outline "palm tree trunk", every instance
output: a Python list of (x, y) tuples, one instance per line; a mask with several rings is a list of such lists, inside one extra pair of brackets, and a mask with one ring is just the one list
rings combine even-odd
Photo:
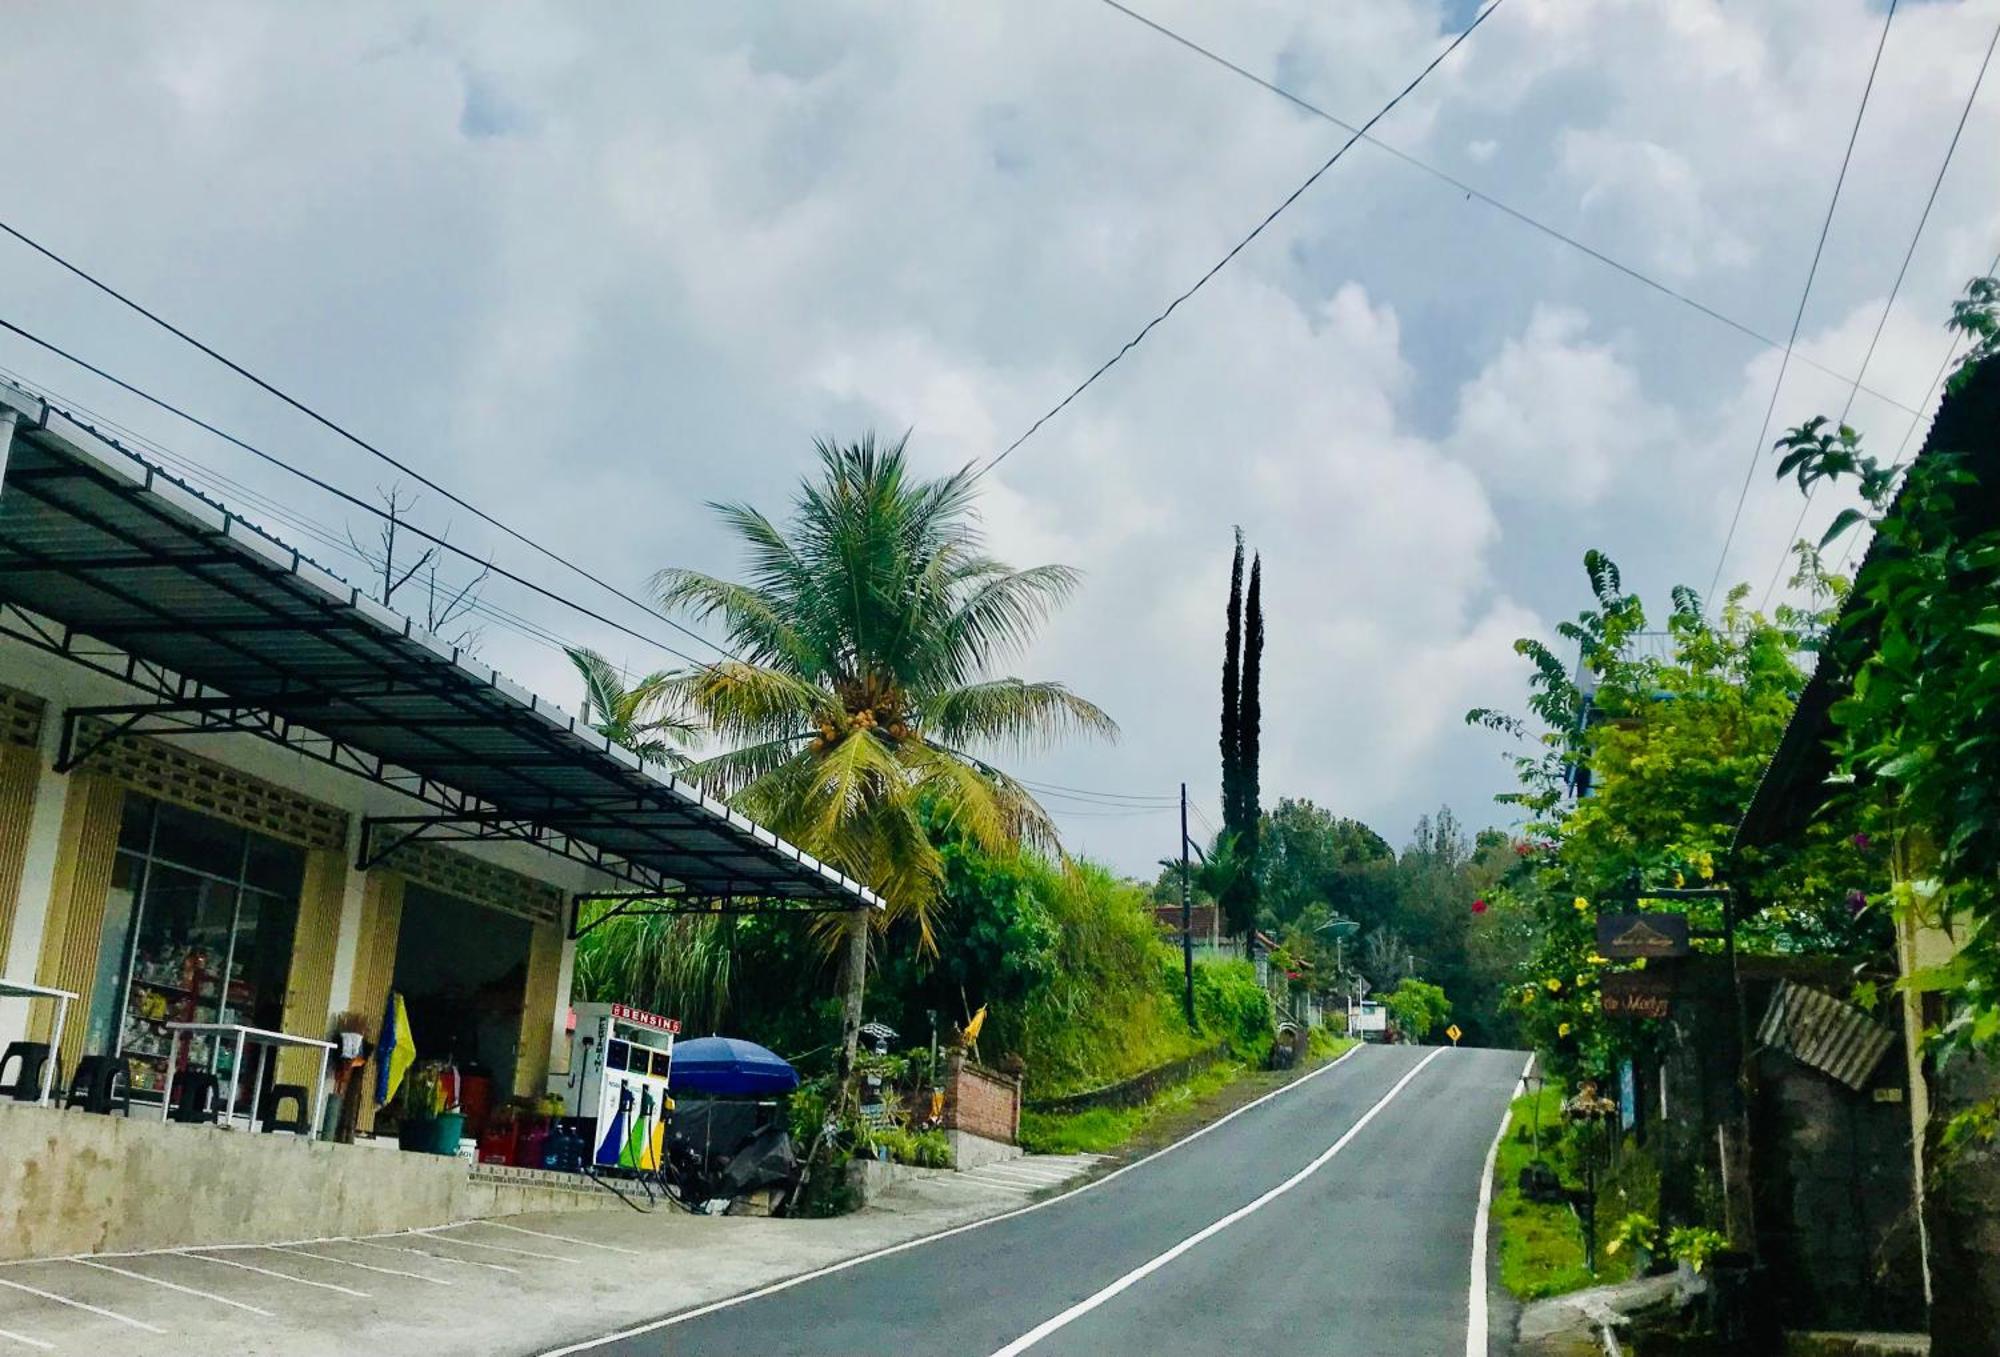
[(868, 909), (857, 909), (849, 915), (846, 924), (839, 979), (839, 988), (842, 1004), (840, 1056), (838, 1066), (838, 1086), (840, 1100), (848, 1102), (854, 1095), (853, 1081), (860, 1028), (862, 1024), (868, 942), (871, 915)]

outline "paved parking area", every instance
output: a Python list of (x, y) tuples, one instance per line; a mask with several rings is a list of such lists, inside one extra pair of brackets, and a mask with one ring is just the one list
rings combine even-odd
[(1081, 1177), (1095, 1161), (1093, 1156), (1037, 1156), (990, 1165), (962, 1174), (928, 1173), (897, 1184), (864, 1213), (829, 1221), (693, 1217), (665, 1204), (649, 1215), (613, 1205), (605, 1209), (463, 1222), (416, 1231), (271, 1244), (169, 1249), (0, 1264), (0, 1354), (44, 1352), (86, 1354), (284, 1354), (295, 1357), (373, 1352), (387, 1354), (532, 1354), (590, 1334), (675, 1311), (1013, 1207)]

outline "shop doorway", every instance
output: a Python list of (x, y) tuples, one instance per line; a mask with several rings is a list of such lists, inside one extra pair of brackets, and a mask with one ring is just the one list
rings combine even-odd
[(403, 997), (418, 1060), (449, 1059), (460, 1075), (468, 1134), (478, 1134), (488, 1109), (511, 1095), (522, 1025), (532, 926), (522, 919), (410, 882), (404, 891), (393, 984)]

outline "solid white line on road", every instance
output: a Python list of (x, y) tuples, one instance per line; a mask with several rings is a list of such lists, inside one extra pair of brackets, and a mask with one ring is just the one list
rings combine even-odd
[(46, 1341), (5, 1329), (0, 1329), (0, 1338), (42, 1350), (54, 1350), (54, 1344)]
[(632, 1256), (647, 1256), (644, 1251), (530, 1229), (495, 1220), (481, 1220), (470, 1223), (489, 1226), (549, 1240), (574, 1244)]
[(518, 1274), (520, 1269), (512, 1266), (433, 1253), (411, 1247), (377, 1243), (365, 1238), (349, 1238), (333, 1242), (347, 1242), (360, 1246), (413, 1255), (441, 1262), (514, 1274)]
[(1405, 1074), (1385, 1094), (1344, 1132), (1331, 1146), (1285, 1180), (1056, 1315), (996, 1351), (991, 1357), (1015, 1357), (1204, 1242), (1299, 1186), (1329, 1162), (1429, 1064), (1443, 1054), (1444, 1048), (1437, 1048)]
[(452, 1236), (437, 1235), (436, 1230), (458, 1228), (458, 1225), (414, 1230), (410, 1232), (435, 1242), (494, 1251), (548, 1261), (555, 1261), (573, 1264), (581, 1260), (568, 1257), (462, 1239)]
[(272, 1250), (380, 1274), (415, 1279), (442, 1286), (452, 1286), (454, 1282), (406, 1270), (390, 1268), (343, 1259), (336, 1256), (313, 1252), (293, 1246), (271, 1246)]
[(247, 1271), (314, 1288), (328, 1290), (360, 1298), (368, 1298), (369, 1293), (336, 1284), (298, 1277), (294, 1275), (237, 1261), (183, 1249), (170, 1251), (177, 1256), (186, 1257)]
[(1004, 1212), (891, 1245), (732, 1296), (642, 1324), (551, 1350), (538, 1357), (564, 1357), (674, 1326), (866, 1264), (1069, 1201), (1190, 1144), (1231, 1121), (1333, 1070), (1362, 1048), (1358, 1043), (1334, 1060), (1237, 1108), (1180, 1140), (1069, 1191)]
[(223, 1306), (245, 1311), (268, 1318), (273, 1317), (272, 1312), (253, 1305), (142, 1273), (85, 1258), (78, 1257), (63, 1260), (82, 1266), (89, 1267), (145, 1282), (167, 1289), (211, 1301)]
[(20, 1291), (69, 1307), (96, 1314), (114, 1321), (158, 1335), (164, 1335), (167, 1331), (145, 1322), (84, 1302), (76, 1300), (21, 1283), (0, 1279), (0, 1286)]
[[(1498, 1152), (1511, 1117), (1513, 1097), (1511, 1093), (1501, 1112), (1499, 1125), (1484, 1161), (1475, 1213), (1471, 1258), (1466, 1357), (1488, 1357), (1489, 1339), (1487, 1260), (1491, 1199), (1494, 1188), (1493, 1179)], [(1530, 1053), (1514, 1089), (1522, 1088), (1536, 1058)]]

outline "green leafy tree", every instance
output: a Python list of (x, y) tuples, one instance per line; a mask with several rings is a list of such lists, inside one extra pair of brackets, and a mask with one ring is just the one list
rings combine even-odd
[[(1664, 632), (1650, 634), (1641, 600), (1623, 590), (1615, 563), (1593, 551), (1584, 562), (1597, 605), (1558, 629), (1578, 650), (1580, 669), (1574, 674), (1547, 647), (1525, 640), (1515, 646), (1531, 663), (1528, 706), (1541, 727), (1484, 708), (1467, 714), (1470, 722), (1517, 736), (1534, 750), (1513, 759), (1521, 789), (1502, 798), (1531, 812), (1518, 861), (1493, 892), (1511, 918), (1526, 910), (1536, 918), (1535, 952), (1513, 995), (1523, 1028), (1563, 1071), (1600, 1071), (1655, 1039), (1649, 1024), (1606, 1024), (1599, 1009), (1600, 978), (1610, 964), (1594, 953), (1595, 902), (1636, 876), (1649, 885), (1701, 885), (1715, 880), (1726, 865), (1734, 830), (1784, 730), (1806, 678), (1797, 659), (1828, 621), (1823, 615), (1786, 610), (1769, 620), (1745, 607), (1746, 585), (1736, 588), (1712, 621), (1692, 590), (1676, 588)], [(1826, 833), (1794, 852), (1740, 865), (1732, 884), (1757, 912), (1739, 931), (1739, 944), (1754, 950), (1823, 950), (1879, 954), (1888, 939), (1880, 913), (1850, 913), (1847, 891), (1865, 879), (1866, 866), (1850, 847)], [(1697, 925), (1719, 926), (1719, 911), (1713, 905), (1692, 910)]]
[[(718, 620), (737, 659), (679, 675), (668, 688), (728, 749), (689, 768), (753, 817), (884, 895), (890, 919), (910, 917), (928, 946), (931, 914), (945, 882), (945, 861), (927, 831), (925, 815), (934, 809), (968, 839), (993, 852), (1024, 842), (1054, 846), (1054, 827), (1034, 798), (975, 749), (1035, 747), (1074, 734), (1115, 737), (1116, 726), (1102, 710), (1057, 683), (988, 676), (992, 665), (1018, 649), (1077, 585), (1077, 573), (1059, 564), (1016, 570), (983, 552), (973, 515), (976, 481), (970, 468), (930, 481), (909, 476), (902, 442), (879, 447), (871, 435), (851, 445), (819, 444), (820, 476), (804, 483), (785, 529), (748, 504), (713, 506), (748, 552), (748, 577), (741, 583), (686, 569), (666, 569), (654, 578), (662, 604), (701, 621)], [(842, 1076), (850, 1070), (861, 1017), (869, 918), (857, 910), (841, 930)]]
[[(1949, 962), (1912, 975), (1904, 983), (1937, 996), (1944, 1014), (1929, 1038), (1942, 1066), (1972, 1054), (2000, 1060), (2000, 898), (1992, 887), (2000, 872), (2000, 534), (1992, 509), (2000, 465), (2000, 281), (1978, 277), (1954, 308), (1951, 325), (1971, 342), (1922, 457), (1907, 466), (1886, 464), (1862, 452), (1859, 438), (1843, 427), (1828, 435), (1823, 419), (1810, 421), (1781, 438), (1778, 474), (1808, 491), (1819, 481), (1853, 478), (1868, 508), (1842, 515), (1828, 539), (1866, 519), (1876, 534), (1852, 598), (1827, 643), (1840, 695), (1831, 710), (1838, 775), (1845, 789), (1830, 812), (1858, 819), (1871, 839), (1880, 843), (1894, 883), (1886, 899), (1898, 913), (1951, 933), (1959, 948)], [(1993, 1140), (2000, 1123), (2000, 1099), (1954, 1110), (1944, 1138), (1948, 1146)]]
[(1414, 1042), (1422, 1041), (1451, 1017), (1451, 1004), (1443, 987), (1414, 978), (1406, 978), (1381, 998), (1399, 1034), (1405, 1039)]

